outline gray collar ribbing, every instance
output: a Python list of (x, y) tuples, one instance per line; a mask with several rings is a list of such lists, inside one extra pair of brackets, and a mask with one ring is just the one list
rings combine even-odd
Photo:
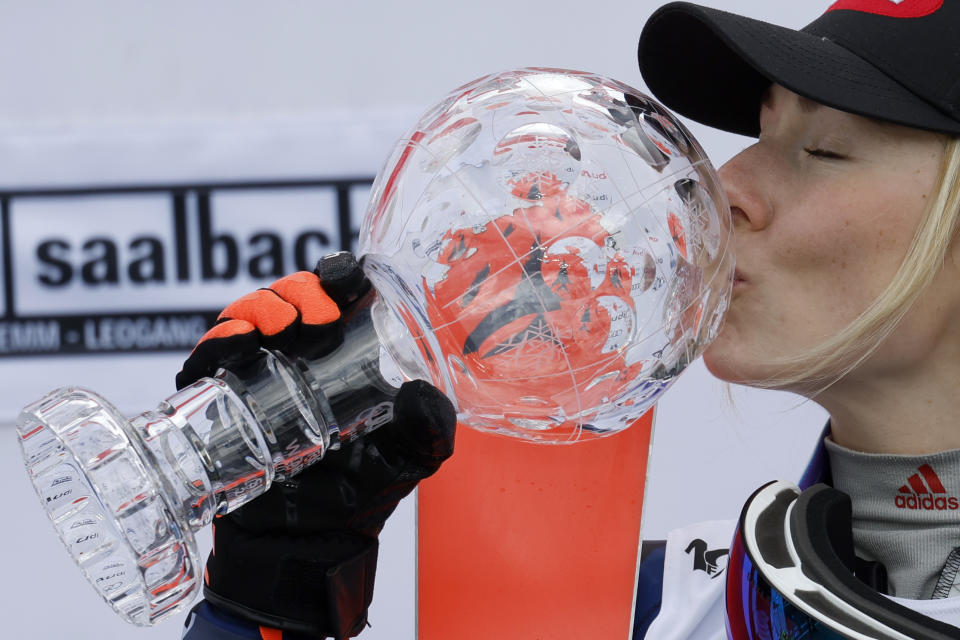
[(826, 448), (830, 461), (834, 487), (851, 496), (853, 511), (853, 537), (857, 555), (865, 559), (880, 561), (887, 569), (891, 595), (914, 599), (929, 599), (960, 595), (960, 545), (960, 449), (922, 456), (862, 453), (840, 446), (827, 437)]

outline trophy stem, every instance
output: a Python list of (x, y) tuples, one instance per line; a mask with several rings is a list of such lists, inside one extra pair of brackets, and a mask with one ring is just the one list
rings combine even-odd
[(344, 341), (337, 350), (313, 358), (293, 358), (267, 351), (231, 371), (221, 370), (213, 378), (204, 378), (168, 397), (155, 408), (127, 421), (113, 405), (93, 392), (76, 388), (58, 389), (24, 409), (18, 420), (18, 432), (26, 466), (42, 504), (71, 556), (101, 596), (125, 619), (141, 626), (156, 623), (174, 612), (199, 590), (200, 561), (193, 533), (267, 491), (274, 481), (290, 478), (323, 457), (325, 453), (392, 420), (396, 388), (380, 373), (382, 350), (370, 315), (373, 294), (344, 320)]

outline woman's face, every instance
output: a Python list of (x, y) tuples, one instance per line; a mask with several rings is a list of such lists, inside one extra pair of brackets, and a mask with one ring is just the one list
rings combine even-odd
[[(943, 152), (942, 139), (935, 134), (879, 122), (818, 105), (774, 84), (761, 108), (760, 140), (723, 165), (719, 173), (732, 207), (737, 269), (732, 300), (723, 331), (704, 356), (708, 368), (720, 378), (736, 382), (760, 380), (782, 372), (764, 363), (779, 358), (800, 355), (845, 327), (872, 303), (894, 277), (934, 189)], [(904, 358), (923, 357), (924, 351), (934, 348), (955, 299), (920, 313), (911, 312), (904, 324), (863, 367), (902, 365)]]

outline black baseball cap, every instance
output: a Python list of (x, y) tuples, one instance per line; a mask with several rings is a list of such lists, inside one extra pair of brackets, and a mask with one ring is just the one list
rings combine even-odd
[(664, 105), (698, 122), (727, 131), (755, 137), (759, 134), (759, 110), (763, 94), (773, 82), (816, 102), (848, 112), (918, 128), (960, 135), (960, 0), (838, 0), (821, 17), (799, 31), (685, 2), (672, 2), (658, 9), (648, 20), (640, 38), (638, 54), (640, 69), (648, 88)]

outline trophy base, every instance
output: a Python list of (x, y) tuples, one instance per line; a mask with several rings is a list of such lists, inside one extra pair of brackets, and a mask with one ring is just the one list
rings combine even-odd
[(114, 610), (127, 621), (140, 626), (151, 625), (176, 612), (181, 604), (189, 601), (199, 587), (196, 544), (189, 529), (179, 525), (162, 496), (157, 475), (144, 461), (144, 454), (128, 433), (129, 424), (111, 404), (93, 392), (74, 387), (56, 390), (24, 409), (17, 421), (18, 436), (28, 473), (43, 507), (65, 547), (93, 587)]

